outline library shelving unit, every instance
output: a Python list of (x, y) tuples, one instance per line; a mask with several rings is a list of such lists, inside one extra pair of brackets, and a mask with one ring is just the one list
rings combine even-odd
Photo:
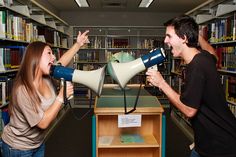
[[(236, 42), (236, 36), (235, 32), (236, 28), (236, 6), (235, 1), (231, 0), (209, 0), (190, 11), (185, 14), (192, 16), (196, 21), (199, 25), (200, 30), (203, 35), (212, 45), (215, 49), (218, 57), (217, 66), (219, 74), (220, 73), (222, 80), (222, 84), (225, 89), (226, 97), (229, 107), (234, 115), (236, 116), (236, 55), (235, 50)], [(180, 63), (182, 62), (177, 60), (179, 59), (174, 59), (174, 68), (172, 68), (173, 72), (175, 69), (175, 73), (172, 77), (172, 83), (174, 87), (175, 85), (177, 91), (181, 92), (181, 89), (184, 85), (184, 68), (184, 63)], [(188, 120), (176, 109), (173, 109), (173, 115), (177, 115), (177, 116), (180, 121), (185, 123), (184, 126), (189, 126), (187, 130), (191, 127)]]
[[(68, 49), (69, 45), (70, 37), (72, 40), (72, 36), (70, 34), (72, 29), (67, 23), (35, 1), (33, 0), (29, 1), (19, 0), (0, 0), (0, 88), (1, 86), (0, 93), (1, 93), (0, 98), (0, 112), (1, 110), (0, 117), (0, 130), (1, 132), (5, 122), (7, 123), (8, 118), (7, 115), (7, 107), (9, 102), (13, 79), (17, 72), (20, 65), (25, 49), (30, 42), (37, 41), (42, 41), (48, 43), (51, 47), (55, 53), (56, 57), (60, 57), (63, 52)], [(68, 106), (62, 109), (54, 124), (56, 124), (63, 115), (68, 108)]]
[[(143, 88), (142, 88), (139, 100), (135, 111), (129, 114), (124, 114), (124, 98), (122, 94), (121, 90), (114, 89), (114, 84), (110, 85), (106, 85), (100, 97), (96, 97), (95, 105), (94, 110), (96, 122), (96, 136), (94, 141), (96, 146), (95, 151), (97, 157), (110, 157), (108, 156), (119, 157), (127, 156), (132, 157), (161, 157), (162, 151), (162, 118), (163, 108), (157, 98), (157, 97), (151, 95)], [(127, 90), (127, 110), (132, 109), (136, 96), (139, 86), (135, 85), (129, 86), (130, 90)]]
[[(81, 70), (93, 70), (101, 67), (106, 65), (112, 58), (114, 54), (118, 53), (122, 53), (131, 55), (135, 59), (136, 59), (147, 53), (154, 48), (162, 47), (165, 48), (164, 41), (164, 36), (165, 28), (162, 26), (115, 26), (73, 26), (74, 40), (79, 31), (89, 30), (89, 37), (90, 43), (83, 48), (81, 48), (79, 52), (76, 56), (74, 60), (74, 67)], [(163, 72), (163, 73), (168, 83), (170, 80), (170, 68), (169, 51), (166, 51), (167, 59), (163, 64), (158, 66), (159, 70)], [(132, 78), (129, 82), (129, 84), (133, 84), (140, 83), (140, 79), (143, 80), (141, 83), (146, 84), (143, 71)], [(110, 83), (115, 83), (109, 75), (110, 74), (106, 73), (105, 80), (105, 84)], [(86, 90), (84, 90), (84, 95), (88, 95), (87, 94)], [(146, 86), (146, 88), (153, 89), (149, 86)], [(164, 97), (162, 94), (160, 97)]]

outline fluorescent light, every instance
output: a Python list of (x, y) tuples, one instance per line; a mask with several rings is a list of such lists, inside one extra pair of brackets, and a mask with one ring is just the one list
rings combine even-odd
[(76, 2), (79, 6), (80, 7), (89, 7), (89, 6), (86, 0), (75, 0)]
[(149, 6), (153, 1), (154, 0), (142, 0), (140, 4), (139, 3), (139, 7), (148, 8)]

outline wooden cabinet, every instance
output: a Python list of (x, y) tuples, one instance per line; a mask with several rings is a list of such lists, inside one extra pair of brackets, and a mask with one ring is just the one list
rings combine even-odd
[[(96, 116), (96, 153), (97, 157), (139, 157), (160, 157), (162, 148), (162, 117), (163, 109), (158, 100), (155, 96), (151, 96), (143, 87), (141, 90), (137, 105), (137, 107), (135, 111), (129, 114), (124, 114), (124, 99), (122, 91), (113, 89), (114, 85), (106, 85), (104, 88), (101, 96), (96, 98), (94, 112)], [(134, 85), (129, 88), (126, 92), (127, 109), (130, 110), (133, 106), (136, 98), (138, 87)], [(119, 124), (123, 122), (128, 123), (137, 120), (135, 117), (141, 117), (141, 126), (125, 127), (119, 127)], [(121, 121), (118, 123), (119, 119)]]

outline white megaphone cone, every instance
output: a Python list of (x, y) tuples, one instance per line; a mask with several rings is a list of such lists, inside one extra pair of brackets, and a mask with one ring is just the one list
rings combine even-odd
[(71, 81), (75, 83), (79, 83), (84, 85), (91, 89), (92, 90), (99, 96), (101, 95), (102, 89), (104, 83), (105, 73), (105, 66), (99, 69), (90, 71), (83, 71), (66, 67), (58, 65), (56, 65), (51, 67), (50, 72), (51, 76), (57, 79), (61, 79), (62, 78), (66, 81)]
[(119, 85), (122, 89), (124, 89), (129, 80), (138, 73), (144, 71), (145, 69), (157, 64), (163, 63), (166, 57), (163, 49), (161, 48), (159, 49), (155, 49), (153, 50), (149, 53), (133, 61), (124, 63), (110, 62), (108, 64), (108, 72), (111, 76)]

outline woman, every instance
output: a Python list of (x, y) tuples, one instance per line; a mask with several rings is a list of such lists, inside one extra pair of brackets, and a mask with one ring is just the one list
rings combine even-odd
[[(2, 136), (3, 145), (2, 146), (2, 153), (3, 157), (17, 157), (21, 156), (28, 157), (43, 157), (45, 148), (44, 141), (46, 130), (56, 117), (62, 106), (63, 100), (63, 88), (61, 88), (57, 96), (53, 86), (52, 81), (49, 76), (51, 67), (55, 61), (55, 57), (50, 47), (46, 43), (40, 42), (32, 42), (27, 48), (19, 70), (15, 79), (12, 91), (12, 99), (9, 106), (10, 116), (10, 120), (9, 124), (5, 126)], [(58, 60), (63, 66), (67, 65), (82, 45), (88, 41), (87, 30), (82, 34), (79, 32), (76, 43)], [(67, 83), (67, 89), (66, 93), (68, 97), (73, 94), (73, 87), (71, 83)]]

